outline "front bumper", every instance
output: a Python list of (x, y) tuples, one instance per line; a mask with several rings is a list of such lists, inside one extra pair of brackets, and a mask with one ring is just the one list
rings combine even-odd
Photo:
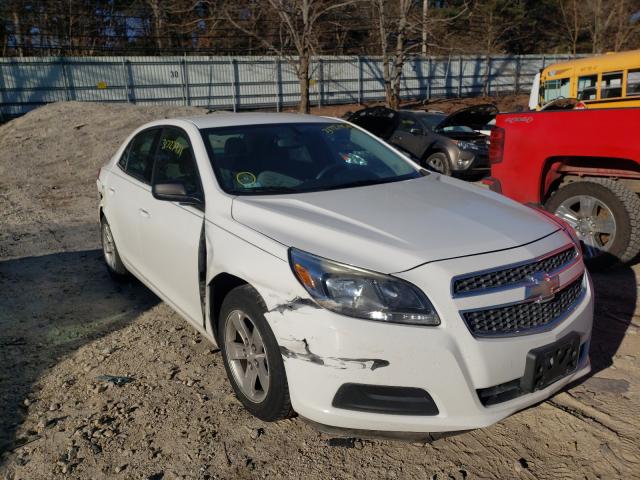
[(490, 171), (490, 164), (488, 155), (488, 151), (480, 151), (460, 150), (458, 159), (452, 162), (452, 170), (458, 173), (485, 172)]
[[(592, 289), (588, 274), (584, 278), (585, 295), (574, 310), (553, 329), (540, 333), (504, 338), (477, 338), (472, 336), (458, 313), (477, 301), (504, 303), (523, 294), (517, 289), (485, 295), (483, 299), (464, 298), (451, 299), (449, 280), (458, 274), (534, 258), (566, 243), (566, 237), (560, 231), (550, 237), (518, 249), (470, 258), (435, 262), (398, 275), (416, 284), (428, 294), (443, 322), (439, 327), (401, 325), (348, 318), (308, 304), (281, 312), (271, 311), (267, 315), (283, 353), (293, 409), (302, 416), (319, 424), (348, 429), (402, 432), (438, 432), (473, 429), (488, 426), (524, 408), (542, 401), (569, 383), (589, 372), (588, 344), (590, 339), (593, 311)], [(490, 406), (483, 406), (477, 392), (524, 376), (527, 353), (531, 350), (552, 343), (573, 332), (578, 333), (584, 351), (574, 372), (541, 390)], [(333, 406), (334, 399), (341, 386), (349, 383), (419, 388), (429, 393), (438, 408), (437, 415), (404, 415), (347, 410)]]

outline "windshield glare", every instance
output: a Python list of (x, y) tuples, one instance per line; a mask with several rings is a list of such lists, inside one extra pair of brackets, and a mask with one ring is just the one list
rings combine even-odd
[(224, 191), (236, 195), (247, 195), (308, 192), (391, 182), (420, 177), (421, 173), (417, 168), (379, 141), (348, 124), (342, 123), (301, 123), (297, 124), (273, 124), (241, 126), (207, 129), (201, 131), (217, 179)]

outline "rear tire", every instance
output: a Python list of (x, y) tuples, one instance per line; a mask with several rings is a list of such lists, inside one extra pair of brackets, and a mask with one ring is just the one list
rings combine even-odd
[(104, 216), (101, 217), (101, 234), (103, 257), (108, 271), (111, 277), (117, 281), (123, 281), (129, 278), (129, 274), (120, 257), (108, 222)]
[(287, 418), (293, 415), (285, 369), (278, 343), (264, 316), (267, 309), (261, 296), (249, 285), (243, 285), (233, 289), (224, 299), (219, 318), (219, 342), (227, 375), (237, 398), (251, 414), (264, 421), (274, 421)]
[(568, 222), (573, 226), (582, 242), (585, 261), (591, 270), (603, 269), (617, 264), (632, 261), (640, 252), (640, 197), (616, 180), (593, 178), (588, 180), (570, 183), (562, 187), (552, 195), (545, 205), (546, 209)]
[(442, 174), (447, 176), (451, 176), (451, 166), (448, 157), (445, 153), (441, 152), (436, 152), (429, 155), (424, 161), (424, 167), (428, 169)]

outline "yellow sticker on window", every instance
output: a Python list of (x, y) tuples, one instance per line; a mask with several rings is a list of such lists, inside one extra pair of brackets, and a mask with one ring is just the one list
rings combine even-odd
[(249, 172), (238, 172), (236, 175), (236, 181), (241, 185), (245, 186), (249, 186), (255, 183), (257, 179), (256, 178), (256, 177), (253, 173)]

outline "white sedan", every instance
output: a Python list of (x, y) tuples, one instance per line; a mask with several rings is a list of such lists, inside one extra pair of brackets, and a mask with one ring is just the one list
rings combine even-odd
[(99, 174), (100, 214), (104, 255), (108, 269), (116, 279), (132, 273), (221, 349), (226, 370), (237, 397), (252, 414), (269, 422), (297, 413), (319, 424), (350, 429), (396, 432), (437, 432), (483, 427), (544, 399), (590, 370), (589, 349), (593, 312), (592, 287), (573, 233), (551, 216), (474, 186), (423, 170), (398, 151), (355, 126), (337, 119), (289, 114), (214, 114), (202, 117), (164, 120), (143, 125), (130, 136)]

